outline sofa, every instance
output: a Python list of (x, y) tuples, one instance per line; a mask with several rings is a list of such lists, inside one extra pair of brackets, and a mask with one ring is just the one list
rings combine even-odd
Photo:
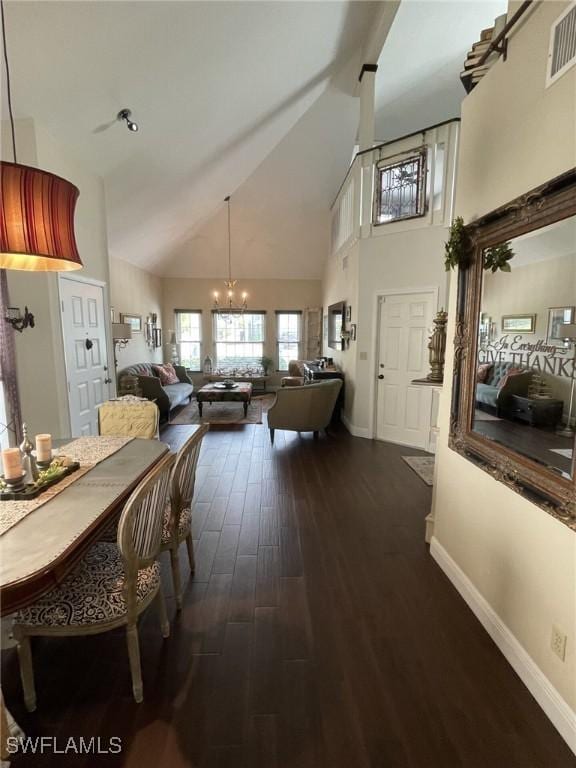
[(527, 370), (509, 377), (503, 385), (503, 381), (511, 369), (518, 369), (517, 365), (510, 362), (497, 362), (491, 365), (485, 381), (476, 383), (476, 406), (494, 409), (499, 416), (505, 415), (511, 403), (512, 395), (526, 396), (532, 376), (532, 372)]
[(188, 376), (183, 366), (173, 365), (180, 382), (173, 384), (161, 386), (160, 379), (154, 372), (152, 363), (138, 363), (122, 369), (118, 374), (118, 389), (122, 391), (122, 381), (124, 377), (136, 378), (141, 395), (150, 400), (154, 400), (158, 406), (161, 418), (169, 418), (170, 412), (176, 407), (184, 404), (190, 400), (194, 389), (192, 381)]
[(275, 402), (268, 411), (267, 418), (270, 434), (271, 442), (274, 443), (274, 429), (291, 430), (301, 432), (312, 431), (316, 439), (320, 430), (326, 429), (332, 418), (333, 413), (342, 385), (342, 379), (329, 379), (320, 382), (299, 386), (291, 386), (282, 388), (277, 391)]

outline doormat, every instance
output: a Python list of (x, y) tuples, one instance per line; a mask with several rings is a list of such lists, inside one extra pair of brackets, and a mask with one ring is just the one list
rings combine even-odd
[(406, 456), (402, 456), (402, 458), (419, 477), (429, 486), (433, 486), (433, 480), (435, 461), (435, 457)]

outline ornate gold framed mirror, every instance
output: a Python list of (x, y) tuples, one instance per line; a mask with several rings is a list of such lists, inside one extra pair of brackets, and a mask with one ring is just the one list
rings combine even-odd
[[(576, 168), (468, 225), (459, 269), (455, 346), (454, 375), (450, 432), (450, 447), (576, 530)], [(495, 260), (505, 269), (492, 268)]]

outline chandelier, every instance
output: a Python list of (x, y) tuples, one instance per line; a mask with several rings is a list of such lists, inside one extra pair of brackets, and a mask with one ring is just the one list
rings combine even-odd
[(235, 288), (238, 281), (232, 278), (231, 261), (231, 225), (230, 202), (230, 195), (225, 198), (227, 205), (228, 252), (228, 279), (224, 281), (226, 288), (226, 292), (221, 302), (218, 290), (214, 292), (213, 310), (226, 318), (244, 313), (247, 309), (247, 298), (248, 294), (244, 291), (241, 295), (241, 303), (237, 303), (235, 296)]

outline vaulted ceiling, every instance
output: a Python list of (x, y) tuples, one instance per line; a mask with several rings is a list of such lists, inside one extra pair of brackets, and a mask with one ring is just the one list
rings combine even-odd
[[(15, 109), (18, 117), (34, 117), (65, 145), (75, 149), (92, 169), (105, 178), (110, 254), (161, 273), (179, 261), (173, 258), (211, 215), (218, 211), (224, 197), (240, 187), (330, 86), (337, 101), (339, 92), (351, 92), (359, 71), (355, 66), (344, 79), (339, 76), (352, 58), (357, 58), (379, 5), (371, 2), (48, 2), (6, 2), (6, 15)], [(348, 163), (356, 125), (343, 133), (338, 124), (338, 115), (328, 110), (319, 145), (330, 144), (328, 181), (312, 182), (319, 197), (313, 205), (326, 207)], [(293, 144), (287, 168), (302, 167), (302, 175), (294, 179), (278, 177), (274, 183), (279, 190), (311, 179), (306, 163), (321, 171), (302, 140)], [(122, 107), (130, 107), (141, 131), (132, 134), (119, 122), (105, 127)], [(200, 273), (191, 254), (180, 265), (189, 274)], [(256, 274), (263, 265), (251, 261), (245, 268)], [(202, 274), (211, 269), (209, 255), (202, 262)], [(311, 189), (303, 189), (302, 203), (311, 199)]]
[(381, 141), (389, 140), (460, 115), (460, 105), (465, 93), (459, 77), (467, 53), (473, 43), (479, 40), (481, 30), (492, 27), (497, 16), (506, 13), (508, 0), (402, 0), (379, 59), (376, 83), (376, 138)]
[[(122, 0), (13, 2), (5, 2), (15, 116), (32, 117), (105, 181), (110, 254), (162, 275), (214, 278), (225, 274), (226, 252), (224, 196), (232, 194), (234, 272), (240, 277), (319, 278), (328, 249), (330, 204), (350, 162), (358, 125), (357, 79), (365, 44), (384, 13), (391, 27), (379, 63), (377, 82), (377, 139), (389, 138), (456, 115), (464, 92), (458, 78), (465, 52), (504, 7), (503, 0), (452, 2), (409, 0), (383, 3), (348, 0), (313, 2), (272, 1), (203, 2), (160, 0), (127, 3)], [(130, 107), (141, 130), (134, 134), (113, 119), (121, 107)]]

